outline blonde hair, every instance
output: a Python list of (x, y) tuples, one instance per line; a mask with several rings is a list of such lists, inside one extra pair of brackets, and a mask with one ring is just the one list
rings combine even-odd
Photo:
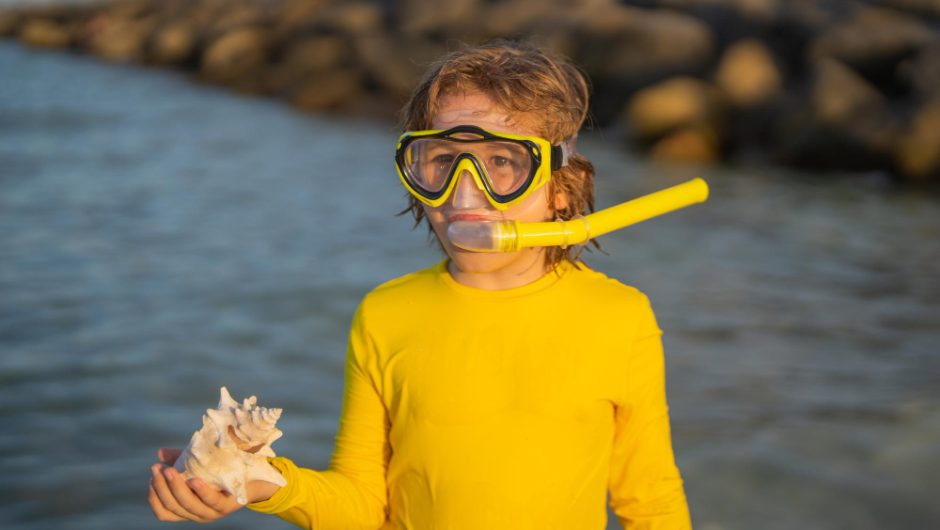
[[(570, 62), (550, 55), (527, 43), (496, 40), (485, 44), (467, 48), (447, 54), (429, 68), (402, 110), (401, 125), (404, 131), (430, 129), (433, 117), (445, 96), (457, 93), (478, 91), (486, 95), (499, 107), (515, 117), (531, 117), (538, 134), (556, 145), (575, 137), (587, 118), (590, 87), (585, 75)], [(548, 191), (551, 199), (564, 192), (569, 202), (565, 208), (556, 211), (553, 199), (548, 201), (556, 219), (567, 220), (594, 211), (594, 166), (584, 157), (575, 152), (565, 167), (553, 172)], [(546, 262), (553, 268), (563, 261), (575, 262), (579, 260), (580, 248), (549, 247), (546, 251)], [(400, 213), (412, 212), (417, 226), (425, 217), (424, 210), (414, 197), (409, 197), (409, 207)]]

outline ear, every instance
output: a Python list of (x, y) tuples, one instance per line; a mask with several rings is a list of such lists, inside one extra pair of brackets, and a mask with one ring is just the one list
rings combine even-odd
[(564, 210), (568, 207), (569, 203), (569, 198), (567, 193), (563, 191), (558, 191), (560, 192), (555, 193), (553, 201), (553, 210), (558, 211)]

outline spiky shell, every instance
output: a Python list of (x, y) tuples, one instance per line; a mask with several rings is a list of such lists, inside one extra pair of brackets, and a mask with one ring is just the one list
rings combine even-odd
[(217, 409), (209, 409), (203, 417), (203, 426), (193, 434), (189, 444), (177, 460), (174, 466), (185, 478), (198, 477), (210, 484), (233, 495), (240, 504), (247, 504), (246, 483), (252, 480), (261, 480), (284, 486), (288, 482), (266, 459), (276, 455), (270, 445), (284, 434), (275, 425), (283, 409), (259, 407), (255, 396), (248, 397), (240, 404), (232, 398), (227, 388), (223, 386), (220, 393), (220, 401)]

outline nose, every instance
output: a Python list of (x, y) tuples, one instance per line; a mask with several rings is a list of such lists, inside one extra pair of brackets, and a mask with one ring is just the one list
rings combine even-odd
[(475, 209), (484, 208), (489, 205), (483, 191), (468, 170), (464, 170), (457, 176), (458, 180), (453, 193), (452, 204), (455, 209)]

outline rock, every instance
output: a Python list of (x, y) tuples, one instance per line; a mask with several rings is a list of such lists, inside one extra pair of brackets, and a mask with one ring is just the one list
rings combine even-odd
[(688, 15), (674, 12), (641, 9), (603, 2), (600, 6), (592, 5), (573, 11), (570, 18), (571, 34), (577, 44), (573, 57), (587, 72), (596, 87), (593, 102), (594, 114), (604, 126), (604, 118), (616, 116), (630, 94), (640, 88), (675, 75), (696, 75), (705, 73), (713, 59), (715, 47), (711, 30), (702, 22)]
[(384, 15), (377, 4), (356, 1), (331, 4), (319, 13), (318, 22), (345, 34), (361, 35), (366, 34), (374, 34), (382, 31), (384, 23)]
[(940, 3), (936, 0), (880, 0), (879, 3), (884, 6), (915, 14), (936, 17), (940, 17)]
[(69, 46), (71, 39), (71, 34), (67, 25), (56, 21), (42, 18), (33, 18), (25, 21), (20, 28), (19, 36), (22, 42), (31, 46), (53, 48), (60, 48)]
[(353, 55), (352, 47), (348, 39), (338, 35), (324, 34), (303, 37), (287, 45), (287, 49), (280, 60), (272, 66), (269, 76), (269, 86), (275, 91), (281, 91), (288, 90), (295, 85), (315, 75), (350, 63)]
[(817, 62), (811, 98), (812, 109), (822, 123), (840, 124), (845, 123), (866, 114), (883, 112), (886, 101), (876, 88), (847, 66), (837, 61), (824, 59)]
[(293, 90), (288, 98), (291, 104), (305, 111), (312, 111), (335, 110), (350, 106), (356, 102), (362, 93), (363, 73), (351, 68), (346, 68), (327, 72), (323, 72), (308, 79)]
[(674, 162), (705, 164), (714, 164), (722, 159), (721, 140), (715, 130), (705, 125), (698, 126), (684, 127), (672, 132), (656, 142), (648, 152), (654, 160)]
[(464, 33), (466, 29), (476, 26), (480, 14), (483, 10), (484, 4), (483, 0), (451, 0), (446, 3), (446, 8), (439, 2), (435, 0), (403, 0), (397, 3), (397, 8), (394, 13), (400, 31), (407, 36), (425, 37), (435, 34), (441, 34), (452, 38)]
[(528, 33), (536, 26), (541, 25), (542, 21), (555, 19), (558, 12), (562, 9), (558, 2), (542, 0), (517, 0), (515, 1), (491, 3), (484, 6), (484, 11), (479, 18), (481, 26), (489, 35), (506, 37)]
[(443, 45), (435, 43), (421, 36), (390, 36), (378, 34), (357, 38), (354, 44), (358, 62), (362, 65), (372, 80), (394, 98), (402, 101), (408, 96), (418, 83), (422, 74), (432, 62), (440, 58), (446, 51)]
[(769, 49), (760, 41), (753, 39), (748, 39), (737, 42), (727, 49), (722, 57), (715, 75), (715, 82), (724, 93), (727, 100), (737, 107), (746, 108), (766, 103), (778, 95), (782, 88), (782, 75)]
[(281, 8), (272, 14), (272, 40), (280, 46), (291, 43), (304, 34), (306, 30), (315, 26), (317, 20), (321, 18), (320, 14), (324, 8), (328, 0), (286, 0)]
[(658, 6), (682, 11), (703, 21), (711, 28), (718, 44), (721, 49), (731, 42), (767, 33), (767, 28), (780, 22), (786, 2), (782, 0), (660, 0), (653, 3)]
[(217, 11), (217, 16), (212, 18), (206, 30), (208, 33), (218, 35), (231, 33), (235, 30), (247, 27), (258, 27), (266, 24), (267, 20), (266, 14), (261, 8), (254, 5), (228, 2), (230, 3), (226, 8)]
[(25, 19), (25, 17), (14, 11), (5, 11), (0, 13), (0, 37), (10, 37), (18, 34), (22, 23)]
[(847, 66), (831, 59), (817, 61), (814, 70), (812, 87), (807, 106), (785, 113), (775, 128), (774, 142), (776, 149), (775, 158), (780, 162), (811, 168), (855, 170), (888, 169), (893, 165), (893, 154), (898, 128), (897, 120), (892, 116), (887, 100), (875, 87)]
[(721, 104), (720, 97), (716, 89), (706, 82), (688, 77), (679, 77), (646, 88), (636, 93), (630, 101), (626, 109), (625, 120), (633, 138), (643, 143), (653, 142), (674, 131), (690, 127), (707, 127), (716, 132), (720, 129), (721, 117)]
[(149, 40), (156, 25), (156, 18), (151, 15), (144, 18), (136, 19), (108, 13), (101, 13), (86, 24), (83, 33), (83, 40), (86, 47), (94, 54), (104, 59), (119, 62), (141, 61), (145, 55), (145, 45)]
[(200, 72), (202, 77), (210, 81), (229, 85), (244, 91), (254, 92), (260, 90), (263, 85), (261, 73), (267, 62), (267, 37), (263, 28), (250, 26), (236, 29), (221, 36), (209, 44), (203, 52), (200, 63)]
[(191, 23), (185, 20), (171, 22), (156, 30), (151, 39), (150, 45), (149, 62), (161, 65), (181, 65), (191, 61), (195, 58), (198, 38), (197, 28)]
[(811, 59), (834, 59), (850, 66), (877, 85), (887, 85), (894, 79), (895, 69), (900, 61), (911, 56), (935, 37), (934, 32), (923, 22), (912, 16), (889, 9), (873, 7), (861, 7), (850, 17), (835, 24), (816, 39), (811, 45), (810, 54)]
[(898, 75), (900, 83), (910, 88), (922, 99), (928, 98), (934, 94), (940, 94), (940, 39), (936, 39), (930, 44), (921, 49), (916, 56), (901, 63), (898, 68)]
[(756, 20), (768, 20), (773, 18), (781, 8), (781, 0), (660, 0), (654, 4), (662, 7), (666, 7), (699, 13), (717, 9), (732, 11)]
[(603, 77), (624, 78), (638, 76), (644, 77), (679, 70), (698, 70), (713, 57), (714, 46), (710, 29), (695, 18), (678, 13), (638, 9), (617, 4), (605, 5), (604, 9), (587, 8), (575, 13), (574, 18), (579, 34), (590, 41), (588, 52), (581, 58), (586, 69)]
[(895, 154), (898, 171), (904, 176), (912, 180), (922, 181), (930, 179), (940, 179), (940, 92), (938, 95), (919, 109), (907, 130), (902, 135)]

